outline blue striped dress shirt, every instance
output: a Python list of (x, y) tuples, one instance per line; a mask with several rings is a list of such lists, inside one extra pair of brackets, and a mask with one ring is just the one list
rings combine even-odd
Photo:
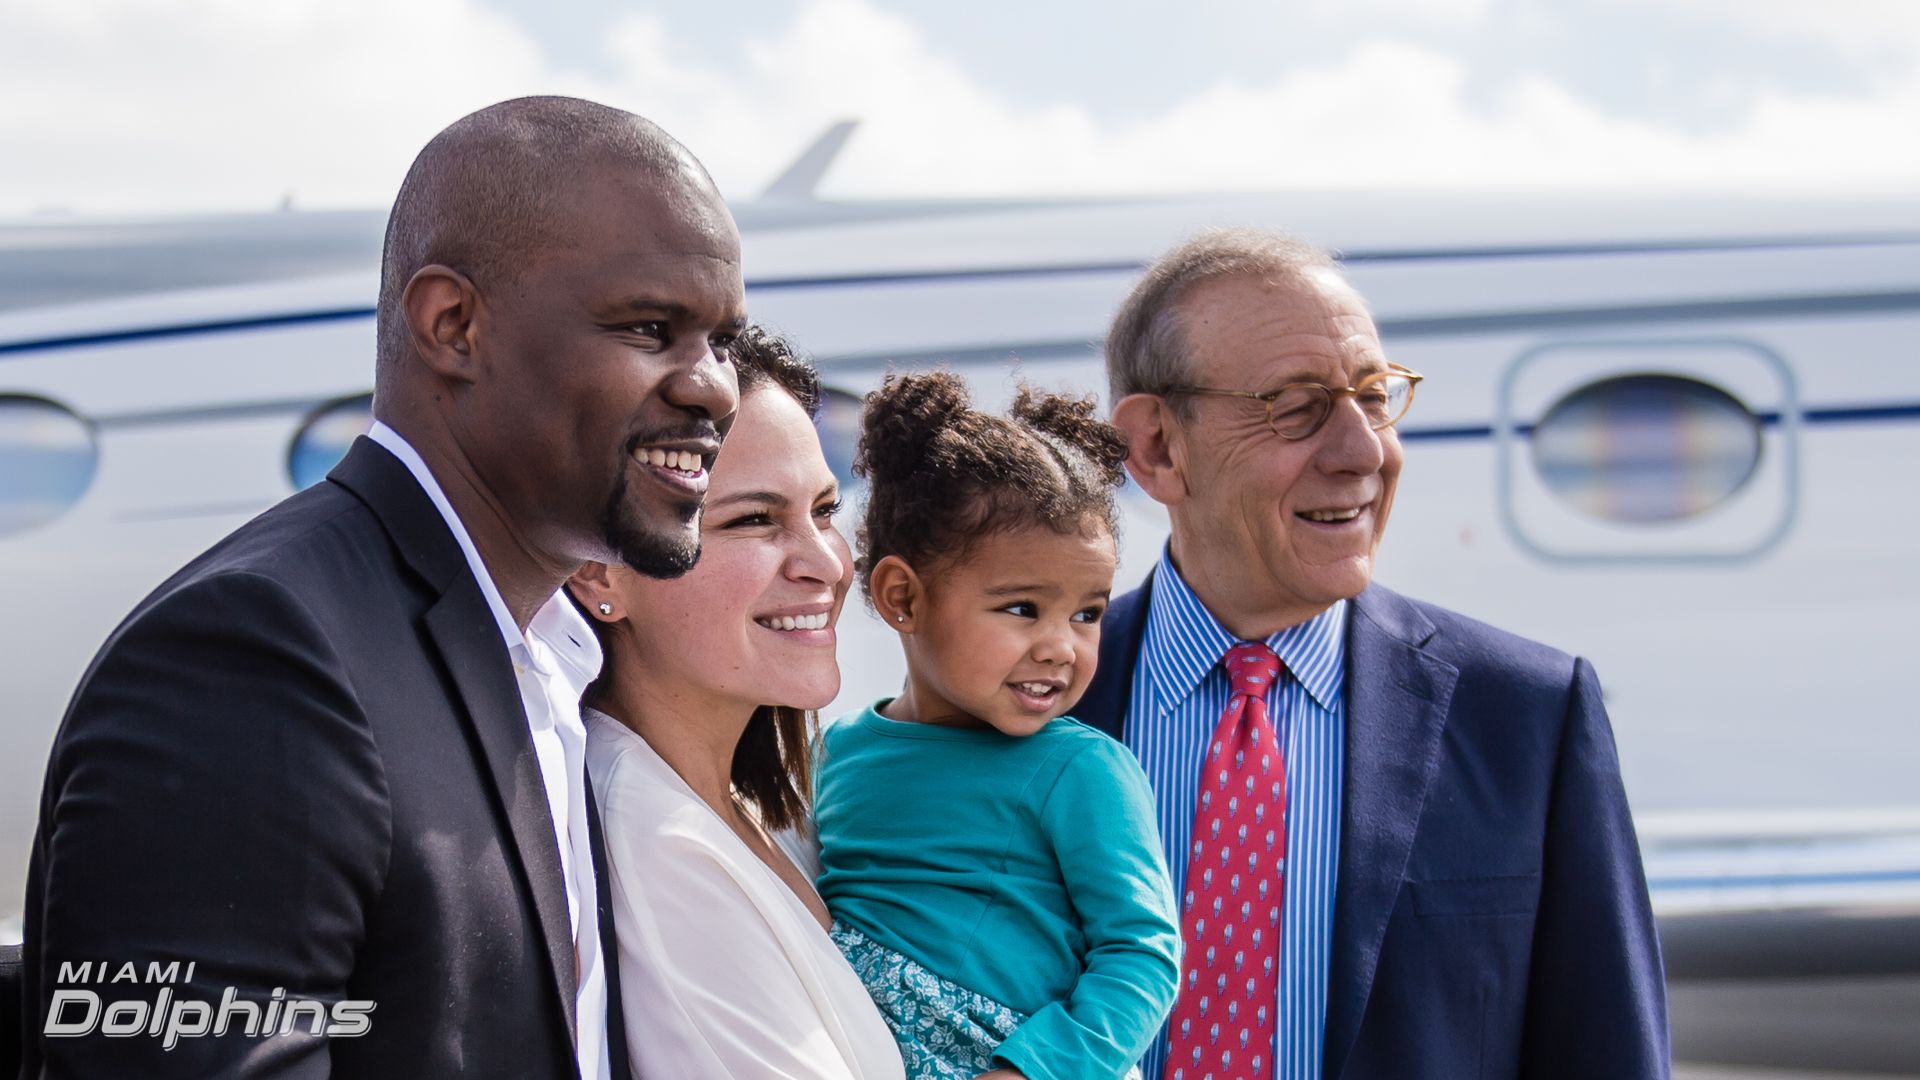
[[(1321, 1080), (1329, 964), (1339, 846), (1345, 718), (1344, 703), (1346, 602), (1342, 601), (1313, 619), (1274, 634), (1267, 642), (1294, 677), (1280, 680), (1266, 698), (1284, 753), (1289, 797), (1287, 881), (1285, 885), (1273, 1076), (1277, 1080)], [(1216, 620), (1182, 579), (1167, 550), (1155, 570), (1139, 660), (1133, 678), (1123, 740), (1137, 756), (1154, 790), (1160, 831), (1176, 898), (1183, 895), (1199, 775), (1208, 742), (1225, 708), (1231, 687), (1219, 661), (1239, 641)], [(1169, 1045), (1164, 1027), (1143, 1061), (1144, 1080), (1172, 1080), (1162, 1071)]]

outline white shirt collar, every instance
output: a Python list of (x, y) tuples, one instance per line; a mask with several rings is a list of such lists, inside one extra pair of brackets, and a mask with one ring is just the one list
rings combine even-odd
[[(367, 433), (369, 438), (394, 454), (415, 478), (447, 524), (461, 550), (493, 616), (503, 640), (510, 652), (527, 644), (466, 529), (424, 460), (401, 434), (377, 419)], [(528, 628), (530, 633), (568, 668), (582, 689), (598, 675), (603, 659), (598, 639), (561, 589), (535, 613)]]
[[(1220, 658), (1238, 641), (1196, 595), (1172, 560), (1170, 544), (1165, 547), (1153, 575), (1143, 649), (1159, 699), (1169, 707), (1187, 699), (1201, 682), (1219, 669)], [(1274, 632), (1265, 642), (1322, 709), (1333, 710), (1342, 696), (1345, 678), (1345, 634), (1349, 602), (1342, 599), (1309, 620)]]

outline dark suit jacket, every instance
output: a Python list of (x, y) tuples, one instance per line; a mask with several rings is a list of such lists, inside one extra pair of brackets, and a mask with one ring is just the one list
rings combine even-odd
[(21, 1046), (23, 1042), (21, 994), (23, 981), (22, 964), (22, 947), (18, 944), (0, 945), (0, 1077), (17, 1076), (21, 1062)]
[[(1347, 750), (1325, 1044), (1326, 1079), (1437, 1080), (1520, 1077), (1560, 1080), (1641, 1080), (1670, 1074), (1664, 976), (1643, 871), (1597, 680), (1588, 663), (1375, 585), (1352, 602), (1347, 637)], [(1099, 668), (1074, 716), (1120, 738), (1146, 620), (1150, 581), (1113, 603), (1104, 619)]]
[[(404, 464), (363, 437), (326, 481), (283, 502), (229, 536), (160, 586), (114, 631), (83, 677), (56, 738), (48, 766), (25, 903), (25, 1077), (573, 1077), (576, 965), (553, 822), (515, 679), (496, 624), (452, 534)], [(259, 1003), (281, 987), (289, 998), (375, 1001), (368, 1033), (354, 1039), (313, 1035), (189, 1037), (167, 1052), (155, 1036), (39, 1038), (60, 978), (62, 964), (110, 964), (195, 963), (192, 985), (174, 984), (171, 997), (219, 1003), (226, 986)], [(88, 982), (104, 1001), (157, 998), (161, 985)], [(624, 1077), (627, 1058), (616, 996), (608, 1021), (616, 1072)], [(602, 873), (601, 927), (613, 926)]]

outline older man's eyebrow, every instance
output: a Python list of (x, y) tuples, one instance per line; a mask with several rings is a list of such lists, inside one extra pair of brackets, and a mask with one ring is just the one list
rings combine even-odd
[(1273, 379), (1262, 392), (1275, 391), (1285, 386), (1298, 385), (1322, 385), (1335, 386), (1355, 384), (1368, 376), (1392, 370), (1391, 364), (1387, 361), (1370, 359), (1360, 362), (1356, 367), (1350, 381), (1339, 375), (1329, 379), (1321, 372), (1309, 370), (1299, 370), (1289, 375)]

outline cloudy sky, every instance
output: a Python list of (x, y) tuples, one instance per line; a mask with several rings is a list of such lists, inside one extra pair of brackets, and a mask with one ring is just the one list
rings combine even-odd
[(1044, 0), (955, 2), (856, 0), (206, 0), (0, 0), (0, 216), (155, 212), (385, 205), (417, 147), (453, 117), (501, 98), (544, 91), (585, 95), (651, 115), (696, 150), (731, 196), (752, 195), (836, 118), (863, 122), (822, 189), (833, 197), (1469, 185), (1905, 192), (1920, 190), (1920, 1), (1900, 0)]

